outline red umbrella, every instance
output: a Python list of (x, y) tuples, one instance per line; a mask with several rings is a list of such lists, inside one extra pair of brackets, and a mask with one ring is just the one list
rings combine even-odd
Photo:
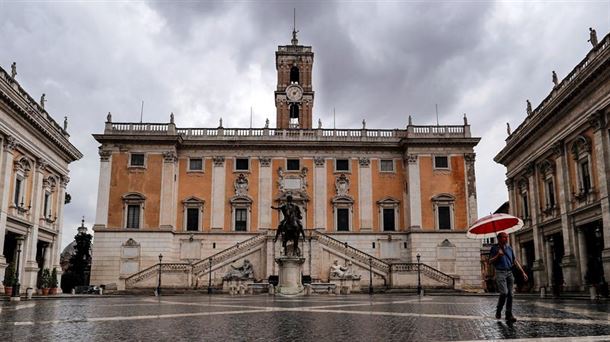
[(508, 234), (517, 231), (523, 227), (523, 221), (515, 216), (500, 213), (498, 214), (493, 214), (483, 217), (476, 221), (474, 223), (469, 229), (467, 233), (467, 237), (477, 239), (496, 237), (498, 233), (503, 232)]

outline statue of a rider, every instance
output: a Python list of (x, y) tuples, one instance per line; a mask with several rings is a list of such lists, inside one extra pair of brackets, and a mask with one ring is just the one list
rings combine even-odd
[[(301, 222), (302, 216), (299, 206), (292, 202), (293, 199), (291, 195), (286, 196), (286, 203), (279, 207), (270, 207), (273, 209), (280, 210), (283, 215), (283, 219), (278, 226), (276, 235), (273, 241), (275, 243), (281, 234), (282, 240), (282, 244), (284, 251), (284, 255), (289, 255), (300, 256), (300, 250), (298, 247), (298, 242), (301, 234), (305, 240), (304, 230)], [(292, 251), (288, 250), (287, 245), (287, 241), (292, 241)]]

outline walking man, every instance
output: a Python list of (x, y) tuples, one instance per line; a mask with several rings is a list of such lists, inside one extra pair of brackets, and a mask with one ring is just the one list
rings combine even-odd
[(508, 244), (508, 234), (502, 232), (498, 234), (498, 244), (493, 245), (490, 251), (490, 256), (489, 263), (495, 266), (497, 287), (500, 294), (496, 309), (496, 318), (501, 320), (501, 312), (506, 302), (505, 320), (510, 323), (517, 321), (512, 312), (513, 288), (514, 278), (512, 270), (515, 265), (520, 273), (521, 272), (524, 280), (527, 281), (528, 278), (521, 265), (515, 257), (513, 250)]

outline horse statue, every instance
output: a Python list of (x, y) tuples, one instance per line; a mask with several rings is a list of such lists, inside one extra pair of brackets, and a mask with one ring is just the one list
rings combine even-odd
[[(301, 251), (298, 247), (299, 241), (301, 234), (305, 240), (304, 230), (301, 222), (302, 216), (300, 209), (297, 205), (292, 202), (293, 197), (289, 194), (286, 198), (286, 203), (279, 207), (270, 207), (273, 209), (280, 210), (284, 217), (278, 226), (276, 235), (273, 241), (275, 243), (281, 234), (284, 255), (299, 256), (301, 255)], [(292, 240), (292, 249), (289, 249), (287, 243)]]

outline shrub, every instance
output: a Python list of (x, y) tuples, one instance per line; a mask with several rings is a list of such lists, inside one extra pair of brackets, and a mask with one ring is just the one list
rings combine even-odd
[(5, 273), (3, 281), (3, 285), (8, 287), (12, 287), (14, 285), (15, 277), (15, 268), (13, 264), (9, 264), (5, 270)]

